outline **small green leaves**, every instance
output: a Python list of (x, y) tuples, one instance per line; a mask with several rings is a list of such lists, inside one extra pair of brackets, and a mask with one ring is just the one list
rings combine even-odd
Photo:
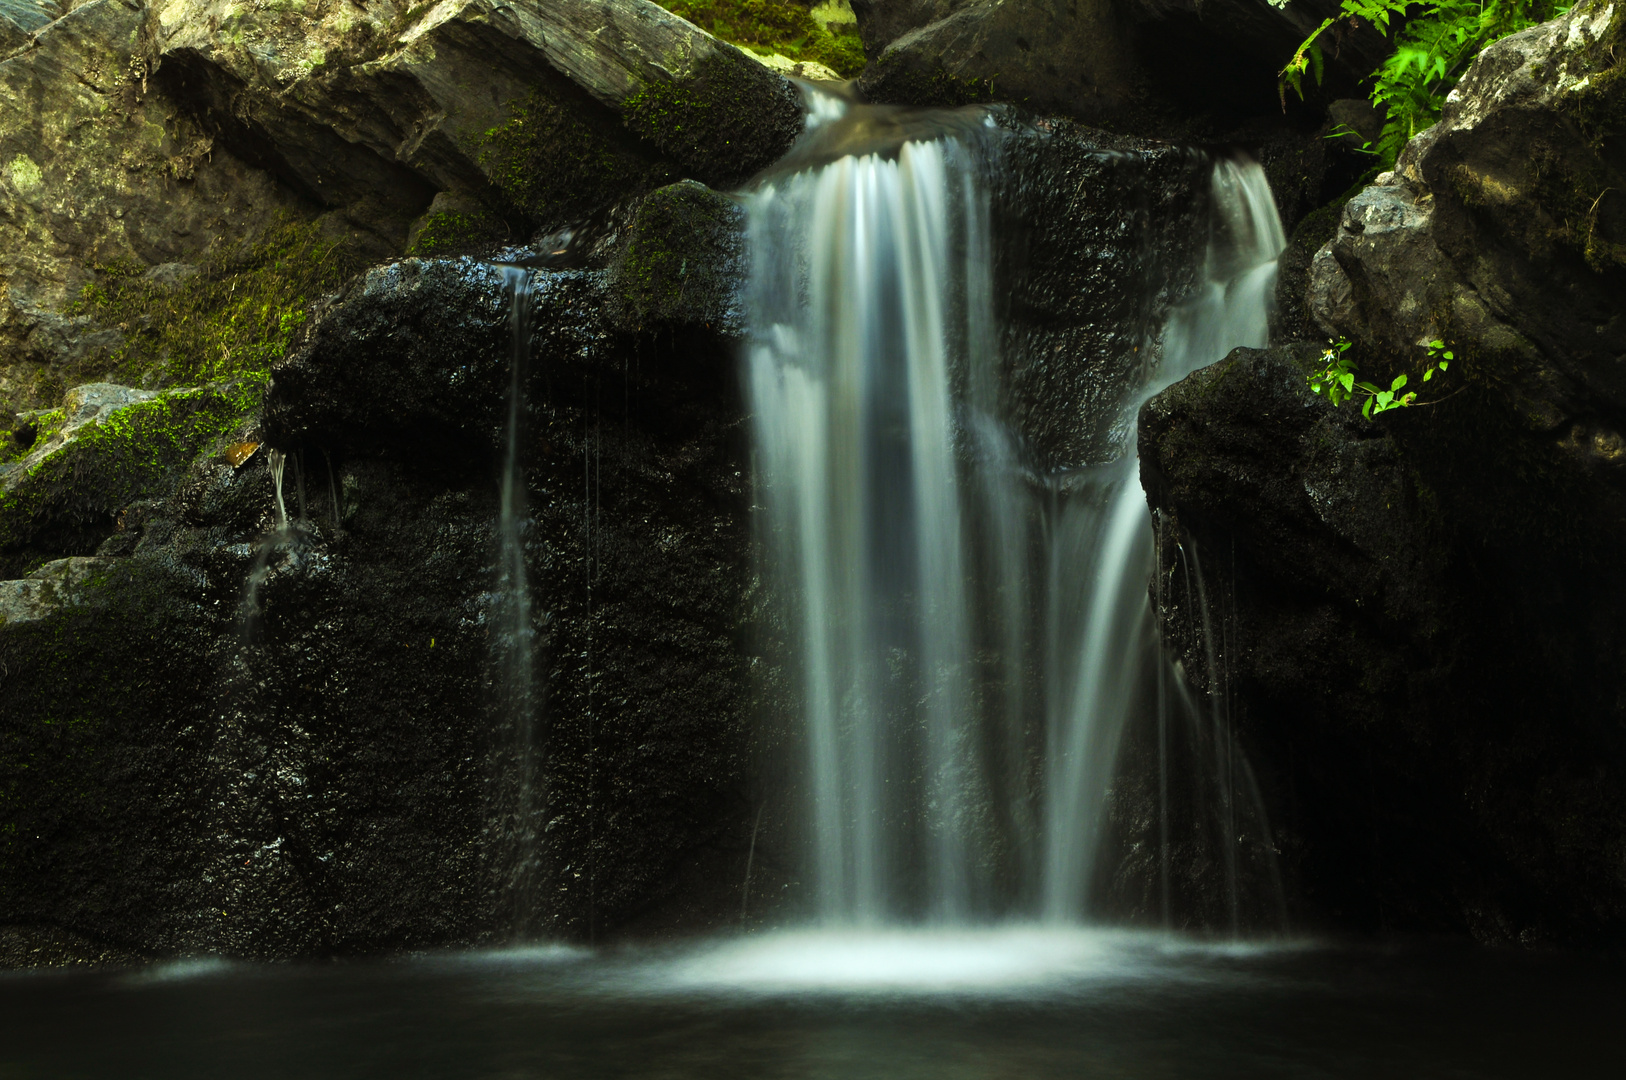
[[(1324, 393), (1333, 405), (1339, 405), (1359, 394), (1364, 398), (1361, 407), (1362, 415), (1369, 419), (1380, 413), (1417, 404), (1416, 392), (1401, 393), (1410, 381), (1406, 372), (1396, 375), (1386, 390), (1371, 382), (1357, 380), (1352, 360), (1346, 355), (1352, 343), (1345, 339), (1330, 341), (1320, 357), (1321, 365), (1307, 376), (1312, 391), (1318, 395)], [(1429, 382), (1438, 371), (1444, 371), (1448, 365), (1444, 359), (1437, 359), (1423, 371), (1422, 381)], [(1435, 341), (1425, 346), (1431, 358), (1451, 355), (1445, 351), (1443, 342)]]

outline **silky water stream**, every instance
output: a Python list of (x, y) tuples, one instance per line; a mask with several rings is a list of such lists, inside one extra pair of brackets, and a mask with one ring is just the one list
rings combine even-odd
[[(613, 949), (539, 945), (374, 962), (271, 968), (208, 961), (84, 975), (0, 975), (0, 1077), (784, 1077), (877, 1078), (1614, 1076), (1626, 1054), (1619, 965), (1570, 955), (1518, 955), (1424, 942), (1352, 947), (1238, 935), (1238, 851), (1221, 845), (1231, 913), (1205, 937), (1116, 929), (1091, 922), (1109, 789), (1124, 724), (1150, 714), (1166, 734), (1184, 718), (1211, 767), (1212, 811), (1231, 840), (1248, 790), (1218, 703), (1194, 697), (1162, 657), (1146, 595), (1157, 542), (1137, 473), (1132, 418), (1149, 395), (1239, 345), (1264, 345), (1281, 228), (1261, 170), (1242, 158), (1213, 162), (1206, 238), (1187, 293), (1169, 307), (1098, 427), (1117, 433), (1098, 462), (1054, 476), (1036, 471), (1001, 403), (991, 185), (1002, 136), (983, 113), (864, 112), (816, 95), (810, 134), (788, 161), (745, 194), (751, 254), (745, 375), (753, 415), (764, 576), (786, 616), (796, 705), (791, 815), (806, 849), (801, 927), (701, 942)], [(507, 269), (513, 353), (494, 604), (493, 667), (510, 727), (493, 791), (504, 840), (497, 855), (515, 939), (524, 939), (535, 868), (535, 684), (520, 442), (529, 333), (527, 272)]]

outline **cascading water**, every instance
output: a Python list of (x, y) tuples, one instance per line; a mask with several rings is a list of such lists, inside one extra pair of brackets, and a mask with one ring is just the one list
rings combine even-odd
[[(825, 921), (859, 923), (921, 918), (941, 922), (1024, 914), (1065, 921), (1082, 917), (1119, 735), (1159, 658), (1146, 594), (1153, 553), (1149, 514), (1138, 481), (1132, 422), (1113, 463), (1037, 486), (1020, 464), (1016, 439), (999, 412), (989, 202), (982, 176), (997, 138), (983, 114), (875, 114), (858, 123), (859, 108), (816, 95), (803, 152), (749, 195), (751, 265), (747, 378), (756, 427), (768, 579), (785, 603), (805, 732), (805, 788), (815, 906)], [(1262, 172), (1252, 163), (1224, 160), (1213, 169), (1214, 223), (1198, 290), (1167, 322), (1158, 365), (1116, 403), (1128, 419), (1153, 392), (1239, 345), (1262, 346), (1281, 229)], [(1042, 750), (1028, 736), (1031, 716), (1042, 716)], [(1045, 557), (1032, 559), (1035, 527)]]
[[(899, 867), (920, 865), (932, 915), (955, 919), (969, 913), (973, 892), (967, 788), (975, 782), (968, 754), (971, 650), (960, 488), (956, 470), (953, 369), (989, 340), (985, 210), (965, 144), (938, 139), (904, 143), (894, 155), (849, 155), (768, 186), (752, 199), (754, 341), (749, 376), (778, 548), (776, 563), (799, 599), (818, 903), (825, 915), (869, 922), (900, 914)], [(917, 768), (930, 778), (917, 803), (891, 784)], [(918, 723), (918, 737), (899, 728)]]

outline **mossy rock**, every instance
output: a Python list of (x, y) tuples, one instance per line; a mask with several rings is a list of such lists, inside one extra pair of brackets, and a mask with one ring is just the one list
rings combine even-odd
[(623, 121), (628, 128), (676, 160), (688, 175), (713, 186), (728, 187), (742, 182), (780, 158), (801, 131), (804, 121), (801, 102), (791, 83), (725, 45), (699, 63), (684, 79), (653, 78), (623, 102)]
[(685, 181), (656, 190), (639, 204), (622, 251), (611, 268), (611, 283), (621, 323), (634, 330), (661, 323), (704, 325), (730, 333), (740, 332), (738, 290), (743, 274), (743, 211), (736, 202), (695, 182)]
[(817, 19), (808, 4), (792, 0), (659, 0), (662, 6), (725, 41), (759, 51), (776, 53), (794, 61), (820, 63), (844, 78), (858, 77), (867, 60), (855, 23)]
[(676, 165), (620, 127), (613, 113), (561, 78), (544, 78), (528, 94), (505, 105), (503, 122), (480, 134), (471, 153), (498, 193), (493, 207), (476, 207), (466, 197), (455, 207), (442, 207), (440, 196), (414, 241), (413, 254), (442, 256), (462, 253), (479, 244), (573, 223), (604, 205), (670, 181), (680, 172)]
[(149, 267), (135, 262), (101, 265), (69, 311), (117, 328), (123, 340), (111, 350), (91, 357), (72, 373), (85, 377), (107, 372), (120, 381), (160, 386), (265, 376), (273, 364), (283, 359), (303, 329), (311, 304), (336, 289), (362, 266), (349, 236), (329, 234), (322, 222), (285, 218), (254, 236), (213, 244), (199, 264), (172, 263)]
[(132, 502), (166, 495), (188, 465), (203, 452), (237, 431), (261, 403), (264, 379), (246, 379), (233, 382), (159, 393), (144, 400), (111, 408), (59, 439), (47, 438), (0, 481), (0, 578), (16, 578), (44, 561), (61, 556), (88, 554), (113, 531), (115, 513)]
[(893, 49), (884, 53), (866, 71), (860, 85), (867, 99), (921, 107), (951, 108), (992, 102), (994, 98), (994, 80), (956, 75), (947, 69), (940, 58), (924, 63), (914, 53)]

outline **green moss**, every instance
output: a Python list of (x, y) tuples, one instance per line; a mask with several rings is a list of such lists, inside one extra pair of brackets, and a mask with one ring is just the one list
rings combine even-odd
[(124, 341), (109, 353), (92, 359), (75, 372), (85, 382), (92, 373), (105, 373), (116, 381), (160, 386), (264, 375), (285, 356), (308, 315), (308, 306), (361, 268), (359, 260), (349, 254), (343, 241), (326, 237), (317, 223), (284, 221), (249, 241), (219, 243), (207, 253), (194, 276), (170, 285), (148, 279), (140, 265), (97, 266), (97, 279), (84, 289), (70, 311), (119, 328)]
[(151, 400), (131, 405), (77, 431), (62, 447), (31, 465), (23, 476), (10, 478), (0, 496), (0, 577), (14, 577), (44, 557), (83, 553), (105, 533), (112, 514), (133, 501), (165, 494), (181, 471), (202, 451), (240, 427), (244, 419), (260, 406), (266, 380), (262, 375), (224, 384), (166, 392)]
[(598, 123), (590, 122), (603, 108), (567, 88), (543, 84), (505, 106), (506, 119), (477, 138), (472, 149), (482, 169), (502, 195), (504, 215), (513, 219), (524, 231), (568, 223), (621, 196), (670, 180), (670, 168), (649, 158), (614, 134), (613, 120), (607, 115)]
[(623, 123), (630, 130), (678, 161), (693, 177), (718, 187), (745, 178), (777, 160), (802, 128), (801, 106), (784, 84), (760, 65), (731, 53), (717, 52), (699, 63), (681, 80), (658, 78), (645, 84), (623, 102)]
[[(65, 420), (65, 413), (60, 408), (33, 414), (26, 419), (26, 425), (35, 433), (26, 446), (19, 443), (15, 437), (18, 427), (0, 434), (0, 463), (9, 463), (19, 460), (53, 436), (62, 426)], [(23, 425), (24, 421), (19, 421), (19, 428)]]
[(445, 211), (430, 215), (412, 244), (409, 254), (423, 256), (454, 254), (501, 239), (508, 233), (507, 227), (498, 216), (488, 211), (463, 212)]
[(687, 181), (660, 189), (643, 201), (630, 228), (627, 244), (615, 267), (614, 280), (626, 320), (635, 328), (653, 321), (711, 322), (724, 318), (732, 290), (740, 243), (739, 208), (730, 200), (696, 183)]
[(844, 78), (857, 77), (867, 60), (854, 23), (822, 24), (812, 16), (808, 5), (792, 0), (657, 0), (664, 7), (723, 40), (761, 52), (777, 53), (797, 62), (811, 61), (823, 64)]

